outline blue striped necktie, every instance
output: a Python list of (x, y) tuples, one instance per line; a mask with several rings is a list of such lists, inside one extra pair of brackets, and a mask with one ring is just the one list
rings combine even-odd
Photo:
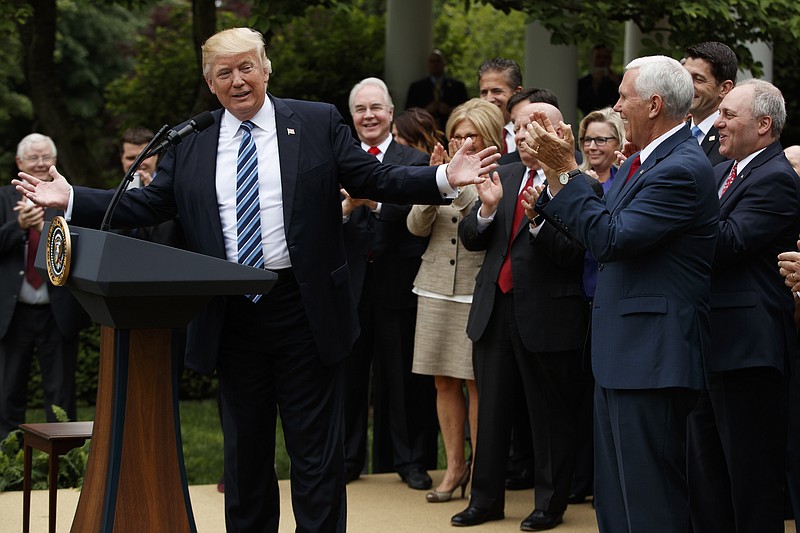
[[(238, 263), (260, 269), (264, 267), (262, 244), (258, 179), (258, 157), (255, 142), (252, 135), (254, 124), (250, 121), (244, 121), (241, 126), (242, 132), (242, 137), (239, 148), (237, 162), (237, 178), (236, 201)], [(254, 303), (258, 302), (262, 295), (245, 295)]]

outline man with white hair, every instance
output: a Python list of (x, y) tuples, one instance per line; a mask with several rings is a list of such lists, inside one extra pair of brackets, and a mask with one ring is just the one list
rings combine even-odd
[[(51, 406), (56, 405), (64, 409), (71, 420), (76, 419), (75, 396), (75, 374), (78, 346), (78, 332), (90, 323), (87, 316), (66, 288), (53, 286), (32, 267), (46, 214), (45, 209), (25, 200), (11, 185), (0, 188), (0, 414), (0, 441), (25, 421), (25, 415), (31, 367), (34, 355), (38, 358), (41, 369), (47, 422), (58, 422)], [(50, 137), (37, 133), (32, 133), (23, 138), (18, 145), (16, 160), (18, 169), (43, 180), (52, 180), (47, 171), (56, 161), (56, 146)]]
[(684, 121), (694, 93), (690, 74), (674, 59), (656, 56), (636, 59), (627, 65), (615, 107), (626, 123), (626, 138), (638, 149), (622, 164), (614, 184), (604, 199), (599, 199), (583, 178), (574, 159), (572, 136), (560, 140), (548, 118), (537, 113), (524, 148), (561, 173), (540, 196), (535, 208), (546, 220), (582, 243), (600, 263), (592, 319), (592, 362), (595, 379), (595, 425), (596, 511), (600, 532), (686, 532), (691, 527), (685, 473), (686, 420), (699, 392), (706, 387), (705, 361), (710, 341), (709, 314), (709, 282), (718, 229), (719, 205), (712, 167)]
[[(353, 199), (346, 195), (341, 209), (346, 217), (343, 228), (352, 288), (362, 330), (345, 362), (344, 433), (345, 473), (347, 482), (357, 479), (366, 465), (369, 398), (374, 400), (372, 472), (397, 472), (410, 488), (426, 491), (433, 483), (426, 470), (436, 468), (438, 427), (435, 412), (435, 388), (431, 377), (411, 373), (418, 297), (411, 290), (429, 239), (413, 236), (408, 229), (405, 221), (412, 206)], [(382, 80), (371, 76), (359, 82), (351, 89), (349, 107), (361, 148), (386, 164), (428, 166), (429, 155), (396, 142), (390, 133), (394, 107), (388, 88)], [(369, 393), (370, 382), (374, 388), (374, 394)]]

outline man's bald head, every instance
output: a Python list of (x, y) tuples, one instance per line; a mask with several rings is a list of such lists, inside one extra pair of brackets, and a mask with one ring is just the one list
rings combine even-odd
[(514, 122), (515, 128), (515, 140), (522, 162), (530, 169), (538, 169), (540, 165), (539, 161), (525, 150), (520, 149), (520, 143), (525, 140), (525, 136), (526, 126), (531, 123), (530, 116), (536, 111), (544, 113), (553, 125), (559, 137), (563, 137), (563, 131), (560, 124), (563, 120), (563, 116), (559, 109), (549, 103), (539, 102), (530, 102), (524, 99), (510, 109), (511, 117)]

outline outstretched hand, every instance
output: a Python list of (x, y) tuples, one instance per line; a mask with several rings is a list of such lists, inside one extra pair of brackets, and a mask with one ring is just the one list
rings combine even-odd
[(53, 179), (50, 181), (44, 181), (24, 172), (18, 172), (19, 179), (13, 179), (12, 183), (15, 187), (23, 196), (39, 206), (61, 209), (66, 209), (69, 201), (71, 187), (64, 176), (59, 173), (55, 166), (51, 166), (48, 172)]
[(446, 170), (448, 182), (453, 189), (472, 184), (480, 184), (486, 179), (485, 175), (497, 168), (496, 160), (500, 157), (496, 146), (491, 146), (486, 148), (477, 153), (469, 154), (472, 144), (472, 139), (467, 139), (453, 156)]

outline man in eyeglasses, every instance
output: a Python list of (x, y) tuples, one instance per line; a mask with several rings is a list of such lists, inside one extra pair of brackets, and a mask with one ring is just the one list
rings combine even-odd
[[(90, 322), (79, 305), (65, 288), (55, 287), (32, 268), (46, 213), (44, 209), (22, 198), (12, 185), (0, 188), (0, 402), (0, 441), (25, 421), (29, 376), (34, 353), (37, 357), (42, 371), (45, 410), (48, 423), (57, 421), (51, 406), (56, 405), (64, 409), (71, 420), (76, 419), (75, 398), (75, 374), (79, 330)], [(16, 160), (18, 169), (43, 180), (52, 180), (47, 171), (56, 161), (56, 147), (49, 137), (33, 132), (22, 139), (18, 146)]]
[[(411, 489), (428, 490), (433, 483), (426, 470), (436, 468), (437, 426), (434, 385), (431, 377), (411, 373), (412, 366), (417, 300), (412, 288), (428, 239), (412, 236), (405, 224), (411, 205), (382, 204), (371, 200), (352, 199), (345, 194), (342, 209), (345, 220), (343, 229), (354, 298), (357, 302), (361, 333), (346, 360), (344, 447), (347, 482), (357, 479), (365, 466), (369, 399), (370, 365), (373, 369), (374, 397), (373, 472), (397, 472)], [(394, 107), (388, 89), (383, 81), (377, 78), (366, 78), (354, 86), (350, 94), (349, 105), (357, 135), (363, 149), (384, 163), (399, 165), (424, 166), (430, 161), (426, 154), (395, 142), (390, 131)]]

